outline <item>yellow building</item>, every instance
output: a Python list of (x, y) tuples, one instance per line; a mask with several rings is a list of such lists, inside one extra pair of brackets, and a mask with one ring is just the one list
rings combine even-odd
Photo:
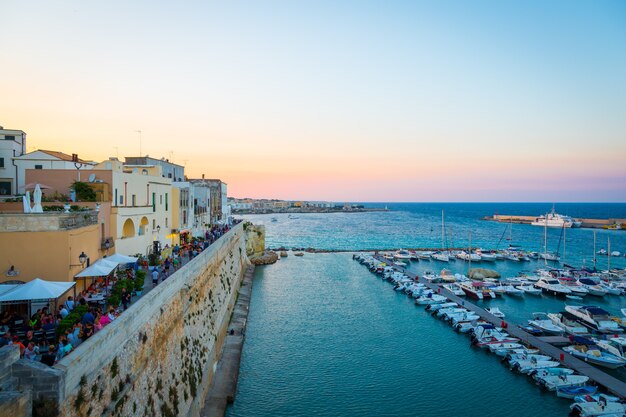
[[(0, 213), (0, 283), (15, 282), (27, 282), (35, 278), (39, 278), (50, 281), (73, 281), (75, 275), (85, 267), (79, 260), (80, 253), (85, 253), (93, 263), (98, 259), (101, 247), (100, 232), (98, 224), (98, 212), (91, 210), (70, 213), (50, 212), (28, 214), (20, 213)], [(77, 291), (83, 290), (80, 280), (77, 284)]]

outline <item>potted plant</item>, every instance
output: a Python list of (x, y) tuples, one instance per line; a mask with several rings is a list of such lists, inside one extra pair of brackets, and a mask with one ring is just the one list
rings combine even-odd
[(143, 288), (146, 274), (146, 271), (142, 270), (138, 270), (135, 277), (134, 284), (134, 290), (137, 296), (141, 296)]

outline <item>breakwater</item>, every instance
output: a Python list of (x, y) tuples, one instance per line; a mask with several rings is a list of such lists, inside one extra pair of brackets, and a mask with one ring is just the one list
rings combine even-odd
[[(581, 227), (586, 228), (604, 229), (625, 230), (626, 228), (626, 219), (622, 218), (609, 218), (605, 219), (583, 218), (575, 219), (582, 222)], [(483, 217), (483, 220), (494, 221), (503, 223), (526, 224), (530, 224), (537, 219), (537, 216), (532, 216), (500, 214), (494, 214), (496, 215)]]
[(224, 342), (229, 321), (244, 273), (250, 264), (246, 250), (246, 240), (259, 238), (257, 231), (247, 232), (241, 223), (139, 300), (112, 323), (83, 343), (70, 355), (51, 368), (36, 362), (20, 360), (13, 367), (20, 388), (32, 390), (33, 409), (43, 409), (48, 415), (77, 416), (88, 415), (109, 416), (160, 415), (167, 416), (184, 415), (197, 416), (203, 406), (207, 390), (215, 371), (215, 365)]

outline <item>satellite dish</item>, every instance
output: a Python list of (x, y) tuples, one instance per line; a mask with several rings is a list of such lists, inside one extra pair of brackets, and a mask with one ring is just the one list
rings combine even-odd
[(93, 173), (89, 175), (88, 180), (91, 184), (92, 183), (95, 181), (96, 177), (97, 176)]

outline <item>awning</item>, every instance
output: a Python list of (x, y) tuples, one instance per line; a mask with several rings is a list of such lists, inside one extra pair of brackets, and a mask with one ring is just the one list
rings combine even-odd
[(103, 259), (109, 262), (113, 262), (119, 265), (120, 264), (126, 264), (133, 263), (137, 262), (138, 258), (124, 255), (116, 253), (110, 256), (108, 256), (104, 258)]
[(11, 290), (6, 292), (0, 296), (0, 303), (36, 300), (43, 300), (56, 299), (60, 297), (74, 286), (76, 282), (63, 282), (47, 281), (37, 278), (23, 285), (17, 285)]
[(1, 284), (0, 287), (0, 296), (12, 290), (18, 286), (23, 284)]
[(86, 268), (75, 276), (75, 278), (91, 277), (108, 276), (111, 272), (117, 268), (118, 263), (110, 261), (104, 258), (100, 259), (90, 266)]

